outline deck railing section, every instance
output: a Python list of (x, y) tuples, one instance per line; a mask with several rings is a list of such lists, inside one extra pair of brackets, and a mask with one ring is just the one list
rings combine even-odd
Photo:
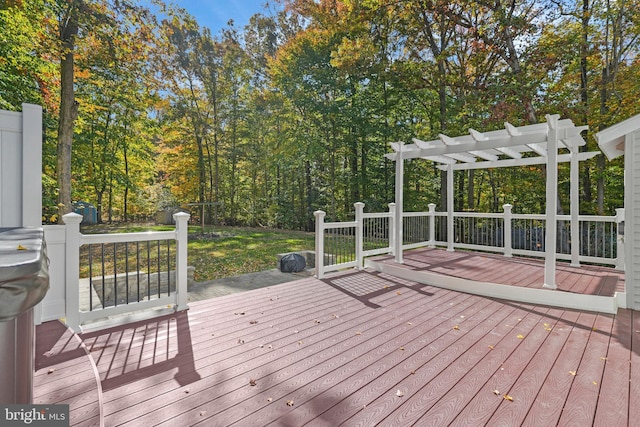
[(171, 306), (177, 311), (187, 309), (187, 232), (189, 213), (175, 213), (176, 229), (172, 231), (106, 234), (81, 234), (79, 228), (82, 216), (72, 213), (64, 216), (66, 235), (66, 324), (78, 332), (82, 323), (150, 308)]
[[(501, 253), (509, 257), (516, 255), (544, 258), (546, 226), (545, 215), (513, 214), (511, 205), (503, 205), (503, 213), (453, 212), (453, 236), (448, 235), (447, 212), (435, 212), (435, 204), (429, 204), (429, 212), (403, 212), (403, 250), (426, 246), (434, 246)], [(379, 254), (393, 254), (394, 243), (395, 204), (389, 204), (389, 212), (379, 213), (363, 213), (364, 205), (358, 201), (355, 205), (355, 221), (324, 223), (324, 211), (316, 211), (316, 268), (318, 277), (322, 278), (326, 272), (353, 267), (362, 268), (364, 257)], [(617, 209), (617, 216), (598, 216), (582, 215), (578, 216), (579, 231), (578, 235), (579, 245), (573, 246), (569, 215), (557, 215), (557, 226), (556, 259), (568, 260), (575, 264), (582, 262), (612, 265), (619, 269), (624, 269), (624, 244), (623, 240), (624, 209)]]

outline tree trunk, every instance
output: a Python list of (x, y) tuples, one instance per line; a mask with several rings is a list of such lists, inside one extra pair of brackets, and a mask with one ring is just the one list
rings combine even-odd
[(56, 168), (58, 192), (58, 222), (62, 223), (62, 216), (72, 211), (71, 196), (71, 160), (74, 125), (78, 112), (78, 106), (74, 94), (74, 60), (75, 38), (78, 33), (78, 15), (77, 6), (75, 2), (71, 6), (64, 26), (60, 27), (60, 38), (62, 43), (63, 53), (60, 68), (60, 97), (60, 114), (58, 130), (57, 155), (57, 163)]
[(475, 194), (474, 196), (475, 188), (474, 182), (475, 176), (475, 170), (470, 168), (468, 175), (467, 199), (468, 211), (475, 211)]

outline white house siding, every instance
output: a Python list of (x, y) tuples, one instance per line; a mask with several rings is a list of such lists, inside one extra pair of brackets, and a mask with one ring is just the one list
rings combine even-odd
[(640, 145), (640, 129), (633, 131), (625, 136), (625, 235), (626, 257), (625, 263), (627, 267), (625, 273), (625, 280), (627, 288), (627, 305), (635, 310), (640, 310), (640, 256), (635, 256), (640, 254)]

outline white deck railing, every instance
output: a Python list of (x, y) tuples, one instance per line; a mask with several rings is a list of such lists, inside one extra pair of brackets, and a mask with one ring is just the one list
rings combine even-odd
[[(81, 330), (81, 324), (116, 315), (122, 315), (145, 309), (170, 306), (176, 311), (187, 310), (187, 232), (189, 213), (175, 213), (176, 227), (174, 231), (105, 234), (80, 234), (81, 215), (70, 213), (63, 217), (65, 223), (66, 303), (66, 324), (76, 332)], [(85, 278), (81, 279), (80, 271), (81, 260), (87, 263)], [(87, 251), (81, 256), (82, 246), (87, 246)], [(92, 250), (94, 245), (98, 246), (97, 250)], [(94, 273), (94, 265), (99, 266)]]
[[(504, 213), (453, 212), (453, 235), (448, 235), (447, 212), (435, 212), (435, 205), (430, 203), (428, 212), (403, 212), (403, 250), (427, 246), (431, 247), (444, 246), (450, 250), (461, 249), (501, 253), (508, 257), (515, 255), (534, 257), (544, 257), (546, 224), (544, 215), (513, 214), (511, 205), (503, 205)], [(388, 213), (363, 213), (364, 204), (359, 202), (355, 205), (355, 221), (324, 223), (325, 211), (316, 211), (316, 274), (321, 279), (325, 273), (353, 267), (362, 268), (364, 257), (381, 254), (394, 254), (394, 232), (395, 204), (390, 204)], [(624, 246), (623, 235), (624, 209), (617, 209), (617, 216), (602, 216), (582, 215), (578, 217), (579, 245), (571, 245), (571, 227), (569, 215), (558, 215), (557, 220), (558, 228), (556, 248), (556, 259), (571, 261), (574, 266), (581, 262), (613, 265), (619, 269), (624, 269)]]

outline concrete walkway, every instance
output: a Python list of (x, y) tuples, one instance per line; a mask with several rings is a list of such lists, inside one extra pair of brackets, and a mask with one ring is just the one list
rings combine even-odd
[(315, 270), (311, 269), (296, 273), (284, 273), (277, 269), (270, 270), (230, 277), (223, 278), (209, 281), (196, 283), (189, 287), (188, 294), (188, 301), (192, 302), (257, 289), (297, 280), (312, 276)]

